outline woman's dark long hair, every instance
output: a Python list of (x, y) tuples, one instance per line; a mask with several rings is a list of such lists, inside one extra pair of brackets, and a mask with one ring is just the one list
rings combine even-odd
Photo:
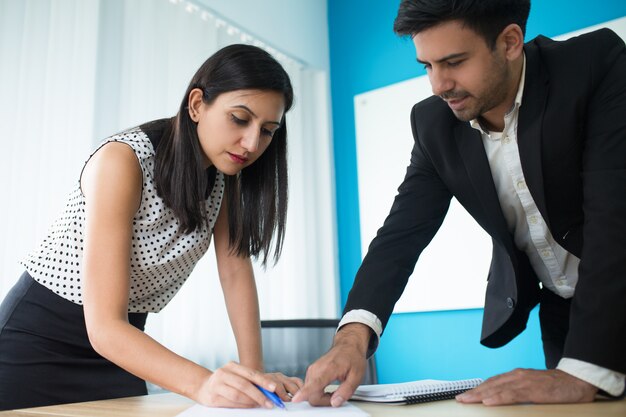
[[(189, 233), (208, 224), (206, 198), (210, 194), (208, 176), (203, 166), (204, 155), (199, 143), (196, 123), (190, 118), (187, 106), (190, 92), (195, 88), (203, 90), (203, 102), (210, 105), (222, 93), (245, 89), (278, 91), (284, 95), (286, 114), (293, 102), (293, 92), (289, 77), (280, 64), (266, 51), (250, 45), (237, 44), (225, 47), (207, 59), (192, 78), (173, 123), (171, 134), (161, 139), (156, 152), (155, 177), (158, 194), (179, 219), (181, 232)], [(274, 261), (278, 261), (282, 248), (287, 209), (287, 127), (284, 115), (280, 126), (275, 132), (269, 146), (255, 162), (241, 171), (238, 175), (226, 176), (225, 196), (228, 206), (230, 245), (232, 253), (242, 256), (262, 257), (262, 261), (265, 266), (272, 247), (272, 240), (275, 235)]]

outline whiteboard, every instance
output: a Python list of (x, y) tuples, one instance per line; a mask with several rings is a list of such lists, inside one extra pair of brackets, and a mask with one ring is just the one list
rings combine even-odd
[[(409, 164), (413, 140), (410, 125), (410, 112), (414, 104), (432, 95), (430, 84), (426, 76), (422, 76), (357, 95), (354, 99), (356, 132), (358, 182), (362, 257), (367, 253), (367, 248), (386, 218)], [(453, 198), (447, 217), (432, 242), (422, 253), (403, 295), (395, 306), (394, 313), (407, 312), (467, 309), (483, 307), (487, 276), (491, 255), (491, 240), (457, 201)], [(626, 40), (626, 17), (556, 37), (562, 39), (604, 27), (609, 27)]]

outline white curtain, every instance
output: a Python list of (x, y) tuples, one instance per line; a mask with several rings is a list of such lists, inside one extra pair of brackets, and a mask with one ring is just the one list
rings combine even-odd
[[(0, 215), (0, 296), (4, 295), (23, 271), (17, 261), (44, 236), (51, 221), (63, 207), (67, 193), (78, 178), (81, 166), (95, 144), (108, 135), (149, 120), (174, 115), (191, 76), (206, 58), (221, 47), (233, 43), (255, 44), (270, 51), (290, 74), (296, 95), (295, 105), (288, 115), (290, 203), (283, 254), (278, 264), (265, 270), (255, 265), (262, 319), (301, 318), (334, 318), (338, 315), (337, 274), (327, 74), (310, 68), (255, 38), (234, 24), (193, 3), (177, 0), (0, 0), (0, 124), (4, 129), (0, 159), (0, 180), (4, 197)], [(160, 313), (149, 317), (146, 331), (177, 353), (211, 368), (236, 358), (236, 349), (226, 314), (216, 269), (213, 250), (209, 250), (177, 297)]]
[(92, 145), (97, 55), (97, 35), (99, 0), (74, 1), (2, 0), (0, 4), (0, 125), (2, 129), (0, 157), (0, 178), (2, 197), (0, 208), (0, 294), (4, 295), (24, 270), (17, 262), (45, 235), (50, 224), (63, 207), (67, 193), (76, 181), (80, 168)]

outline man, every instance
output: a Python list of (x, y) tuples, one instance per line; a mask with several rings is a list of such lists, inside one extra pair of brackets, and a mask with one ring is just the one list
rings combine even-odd
[[(415, 143), (406, 175), (386, 221), (371, 244), (353, 285), (332, 349), (309, 368), (305, 384), (293, 400), (337, 406), (350, 398), (364, 373), (366, 357), (371, 355), (419, 256), (442, 223), (453, 195), (493, 239), (493, 254), (486, 297), (481, 344), (499, 348), (524, 330), (531, 308), (540, 303), (540, 320), (547, 370), (516, 370), (491, 378), (473, 390), (457, 397), (457, 401), (492, 405), (524, 402), (563, 403), (592, 401), (598, 393), (623, 396), (626, 367), (626, 50), (623, 41), (606, 29), (559, 43), (540, 36), (524, 46), (524, 30), (530, 7), (530, 0), (403, 0), (393, 28), (400, 35), (411, 35), (419, 62), (425, 66), (435, 95), (415, 105), (410, 115)], [(343, 381), (333, 395), (323, 394), (323, 387), (334, 380)]]

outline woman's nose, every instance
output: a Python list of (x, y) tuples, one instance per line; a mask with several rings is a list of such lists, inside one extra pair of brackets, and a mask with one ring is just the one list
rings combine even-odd
[(242, 147), (251, 153), (255, 152), (258, 149), (260, 137), (260, 133), (257, 131), (252, 129), (248, 129), (245, 133), (241, 141)]

